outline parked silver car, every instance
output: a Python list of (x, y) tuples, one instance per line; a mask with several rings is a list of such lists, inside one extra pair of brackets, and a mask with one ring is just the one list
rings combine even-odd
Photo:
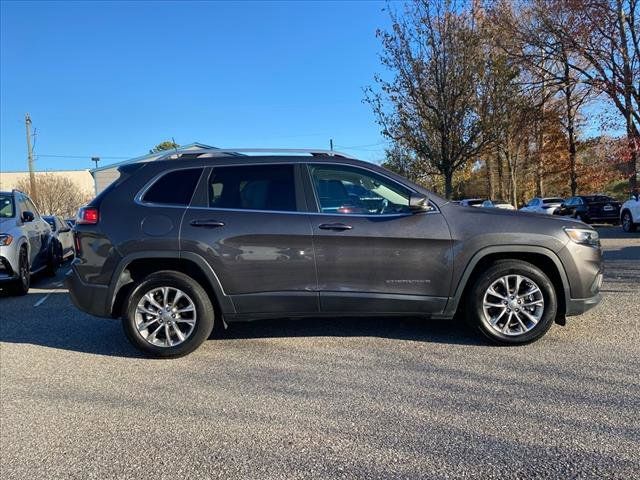
[(14, 190), (10, 192), (0, 192), (0, 284), (7, 284), (15, 294), (23, 295), (28, 292), (32, 274), (42, 271), (54, 276), (59, 264), (55, 252), (53, 238), (49, 224), (42, 218), (32, 201), (25, 193)]
[(72, 229), (64, 219), (58, 216), (43, 216), (44, 220), (49, 224), (52, 230), (52, 233), (56, 241), (56, 255), (63, 261), (68, 258), (74, 256), (74, 242)]
[(546, 214), (554, 214), (557, 209), (559, 209), (564, 202), (564, 199), (557, 197), (547, 197), (543, 198), (537, 197), (529, 201), (526, 206), (520, 209), (520, 211), (527, 212)]

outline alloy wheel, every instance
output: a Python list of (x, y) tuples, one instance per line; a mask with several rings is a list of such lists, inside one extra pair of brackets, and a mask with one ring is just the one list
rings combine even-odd
[(146, 341), (152, 345), (160, 347), (174, 347), (181, 344), (193, 333), (197, 319), (196, 309), (193, 300), (183, 291), (174, 287), (163, 286), (153, 288), (143, 295), (136, 308), (135, 319), (135, 325), (138, 332)]
[(541, 290), (535, 282), (526, 276), (513, 274), (500, 277), (487, 288), (483, 298), (483, 310), (484, 318), (491, 328), (504, 335), (513, 336), (522, 335), (532, 330), (542, 318), (544, 311), (544, 298)]
[(622, 218), (622, 222), (623, 230), (627, 232), (631, 231), (631, 215), (627, 212), (625, 212)]

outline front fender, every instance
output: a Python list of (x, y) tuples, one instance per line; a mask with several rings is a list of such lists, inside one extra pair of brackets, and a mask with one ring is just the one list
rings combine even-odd
[(571, 298), (570, 291), (570, 286), (565, 268), (557, 254), (552, 250), (544, 247), (529, 245), (500, 245), (498, 246), (491, 246), (483, 248), (476, 252), (468, 263), (455, 287), (453, 294), (447, 303), (443, 316), (453, 316), (456, 312), (466, 287), (475, 269), (482, 260), (492, 256), (503, 256), (518, 259), (518, 254), (529, 254), (542, 255), (553, 262), (557, 270), (558, 275), (561, 281), (565, 300)]

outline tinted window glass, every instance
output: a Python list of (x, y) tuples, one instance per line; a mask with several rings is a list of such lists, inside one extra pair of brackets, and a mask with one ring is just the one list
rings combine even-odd
[(54, 217), (44, 217), (44, 220), (52, 227), (52, 231), (57, 231), (58, 228), (57, 227)]
[(310, 167), (312, 180), (319, 203), (320, 211), (324, 213), (351, 214), (364, 214), (368, 215), (406, 213), (410, 213), (409, 204), (410, 191), (394, 182), (372, 172), (360, 168), (328, 165), (314, 165)]
[(224, 208), (279, 211), (296, 211), (295, 185), (293, 169), (293, 165), (261, 165), (259, 166), (222, 167), (214, 168), (210, 178), (209, 193), (209, 205), (214, 208)]
[(154, 183), (144, 196), (142, 201), (153, 203), (185, 206), (189, 204), (201, 174), (202, 168), (179, 170), (167, 173)]

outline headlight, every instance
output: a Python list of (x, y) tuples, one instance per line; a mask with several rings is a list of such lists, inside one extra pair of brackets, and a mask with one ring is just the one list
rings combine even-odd
[(7, 234), (0, 234), (0, 246), (7, 246), (11, 244), (13, 239), (13, 238), (11, 235)]
[(566, 232), (570, 239), (576, 243), (585, 245), (598, 246), (600, 245), (598, 233), (594, 230), (589, 229), (573, 228), (565, 228), (565, 232)]

